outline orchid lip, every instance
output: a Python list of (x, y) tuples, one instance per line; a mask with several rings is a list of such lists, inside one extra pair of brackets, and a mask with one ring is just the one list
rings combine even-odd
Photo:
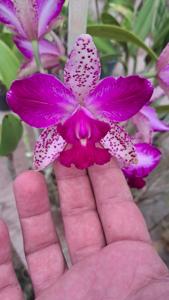
[(87, 144), (87, 139), (80, 139), (80, 144), (85, 147)]

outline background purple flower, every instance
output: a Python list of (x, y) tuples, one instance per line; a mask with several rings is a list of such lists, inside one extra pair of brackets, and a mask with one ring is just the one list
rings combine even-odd
[[(65, 50), (62, 43), (59, 38), (55, 42), (51, 42), (45, 39), (41, 39), (39, 42), (39, 53), (42, 66), (44, 69), (48, 69), (56, 67), (60, 68), (60, 57), (64, 55), (65, 51)], [(18, 48), (22, 53), (25, 57), (25, 61), (24, 62), (21, 66), (21, 68), (19, 72), (19, 77), (21, 78), (31, 74), (37, 72), (37, 65), (34, 56), (31, 42), (27, 40), (23, 40), (15, 38), (15, 42)]]
[(158, 59), (156, 67), (157, 71), (157, 76), (159, 83), (161, 87), (169, 97), (169, 43), (168, 43), (161, 53)]
[(42, 38), (51, 28), (56, 19), (60, 12), (64, 3), (64, 0), (6, 0), (0, 0), (0, 22), (5, 24), (20, 38), (30, 40), (38, 40)]
[(69, 167), (72, 163), (79, 168), (86, 168), (94, 163), (103, 164), (110, 160), (111, 155), (116, 156), (122, 165), (126, 165), (137, 162), (135, 151), (131, 139), (125, 130), (116, 124), (119, 122), (124, 121), (130, 118), (135, 114), (148, 102), (151, 97), (153, 90), (151, 83), (147, 80), (138, 76), (121, 77), (119, 78), (108, 77), (100, 81), (100, 62), (95, 45), (89, 35), (85, 34), (78, 38), (72, 51), (65, 67), (64, 78), (65, 85), (53, 76), (42, 74), (36, 74), (28, 78), (22, 80), (18, 80), (13, 83), (8, 93), (8, 102), (11, 108), (26, 122), (32, 126), (46, 128), (42, 133), (35, 147), (35, 154), (34, 165), (36, 169), (42, 169), (57, 158), (65, 165)]
[(132, 117), (131, 121), (133, 122), (137, 129), (137, 132), (135, 136), (135, 140), (144, 142), (151, 143), (152, 141), (152, 136), (153, 132), (164, 132), (169, 131), (169, 125), (165, 123), (166, 122), (160, 120), (156, 112), (155, 108), (152, 107), (148, 105), (145, 105), (136, 115)]

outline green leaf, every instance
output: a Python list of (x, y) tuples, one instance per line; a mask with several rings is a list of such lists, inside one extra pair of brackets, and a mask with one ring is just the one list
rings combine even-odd
[(12, 34), (11, 33), (1, 32), (0, 33), (0, 40), (2, 40), (5, 44), (11, 48), (13, 47), (14, 43), (13, 44)]
[(109, 24), (113, 25), (120, 26), (119, 22), (116, 20), (116, 18), (109, 14), (105, 12), (103, 13), (102, 14), (101, 19), (102, 17), (102, 22), (105, 24)]
[(111, 4), (113, 3), (114, 5), (114, 3), (122, 5), (131, 9), (133, 9), (133, 0), (108, 0), (108, 3)]
[(162, 106), (154, 107), (158, 113), (169, 113), (169, 105), (160, 105)]
[(0, 155), (2, 156), (6, 156), (13, 152), (16, 149), (19, 142), (22, 136), (23, 130), (22, 124), (18, 117), (15, 116), (11, 114), (6, 114), (8, 115), (5, 115), (2, 121), (2, 123), (0, 127)]
[(168, 42), (169, 30), (169, 14), (164, 16), (166, 17), (165, 18), (161, 20), (161, 22), (160, 26), (156, 28), (156, 30), (154, 34), (154, 42), (153, 49), (157, 52), (155, 53), (160, 54), (162, 50)]
[(111, 53), (113, 52), (112, 45), (111, 41), (107, 39), (96, 37), (93, 38), (95, 39), (93, 39), (96, 46), (100, 53), (101, 52), (103, 54)]
[(114, 3), (111, 3), (109, 6), (108, 12), (111, 13), (112, 13), (116, 12), (120, 14), (124, 17), (125, 17), (129, 20), (131, 20), (133, 15), (132, 11), (128, 8), (123, 5)]
[(1, 40), (0, 43), (0, 72), (2, 79), (3, 83), (5, 84), (8, 89), (11, 83), (16, 77), (19, 66), (19, 61), (11, 49)]
[(87, 29), (88, 33), (94, 36), (111, 39), (113, 39), (117, 41), (126, 42), (130, 42), (139, 47), (140, 47), (146, 51), (152, 59), (157, 60), (157, 57), (153, 50), (150, 48), (140, 39), (133, 33), (123, 28), (113, 25), (92, 25), (87, 27), (89, 28)]
[(159, 0), (145, 0), (144, 2), (143, 0), (143, 5), (136, 16), (133, 26), (133, 29), (135, 33), (136, 34), (142, 39), (144, 40), (147, 36), (153, 29), (154, 28), (155, 20), (158, 12), (159, 2), (160, 4)]

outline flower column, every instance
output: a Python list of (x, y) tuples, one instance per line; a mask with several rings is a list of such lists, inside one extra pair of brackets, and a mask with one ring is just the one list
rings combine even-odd
[(69, 0), (69, 15), (68, 42), (68, 52), (69, 54), (71, 50), (76, 39), (80, 34), (85, 33), (86, 33), (87, 21), (88, 8), (89, 0)]

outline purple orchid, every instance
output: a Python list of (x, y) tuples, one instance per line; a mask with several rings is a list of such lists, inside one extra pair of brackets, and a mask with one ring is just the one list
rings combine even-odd
[(168, 43), (161, 53), (158, 59), (156, 67), (157, 71), (157, 76), (160, 86), (165, 92), (169, 97), (169, 43)]
[(154, 108), (148, 105), (145, 105), (136, 115), (132, 117), (132, 121), (137, 128), (138, 131), (135, 137), (136, 140), (148, 143), (151, 143), (152, 139), (152, 133), (155, 132), (164, 132), (169, 131), (169, 125), (165, 123), (166, 122), (160, 120)]
[(138, 163), (136, 164), (131, 164), (127, 167), (123, 169), (125, 175), (128, 181), (128, 184), (132, 187), (137, 188), (139, 189), (144, 187), (145, 185), (145, 180), (144, 178), (146, 177), (156, 168), (160, 161), (161, 156), (161, 152), (155, 147), (149, 144), (145, 143), (137, 143), (139, 144), (135, 144), (135, 148), (137, 155)]
[[(64, 55), (65, 51), (62, 43), (58, 37), (56, 42), (51, 42), (45, 39), (40, 40), (39, 43), (39, 52), (41, 60), (42, 67), (45, 69), (55, 68), (59, 68), (60, 66), (60, 57)], [(31, 42), (27, 40), (24, 40), (18, 39), (17, 36), (14, 40), (18, 48), (23, 54), (25, 57), (25, 62), (22, 64), (21, 69), (19, 73), (19, 78), (24, 77), (30, 74), (37, 72), (37, 65), (34, 56)]]
[(38, 140), (35, 147), (34, 164), (35, 169), (42, 169), (57, 159), (64, 165), (70, 167), (72, 163), (79, 168), (87, 168), (95, 163), (100, 165), (109, 161), (111, 156), (115, 156), (124, 167), (137, 161), (135, 150), (130, 137), (124, 129), (120, 127), (117, 123), (129, 119), (135, 114), (148, 102), (151, 97), (153, 90), (151, 83), (147, 80), (138, 76), (121, 77), (117, 78), (109, 77), (99, 81), (100, 75), (100, 62), (96, 48), (90, 35), (84, 34), (78, 38), (66, 64), (64, 72), (64, 84), (51, 75), (41, 74), (35, 74), (25, 79), (14, 81), (7, 95), (8, 102), (13, 111), (17, 113), (22, 119), (30, 125), (40, 128), (45, 128)]
[(56, 18), (59, 14), (61, 10), (65, 0), (5, 0), (0, 0), (0, 22), (4, 23), (7, 26), (13, 31), (15, 35), (22, 39), (30, 40), (40, 40), (51, 28)]

